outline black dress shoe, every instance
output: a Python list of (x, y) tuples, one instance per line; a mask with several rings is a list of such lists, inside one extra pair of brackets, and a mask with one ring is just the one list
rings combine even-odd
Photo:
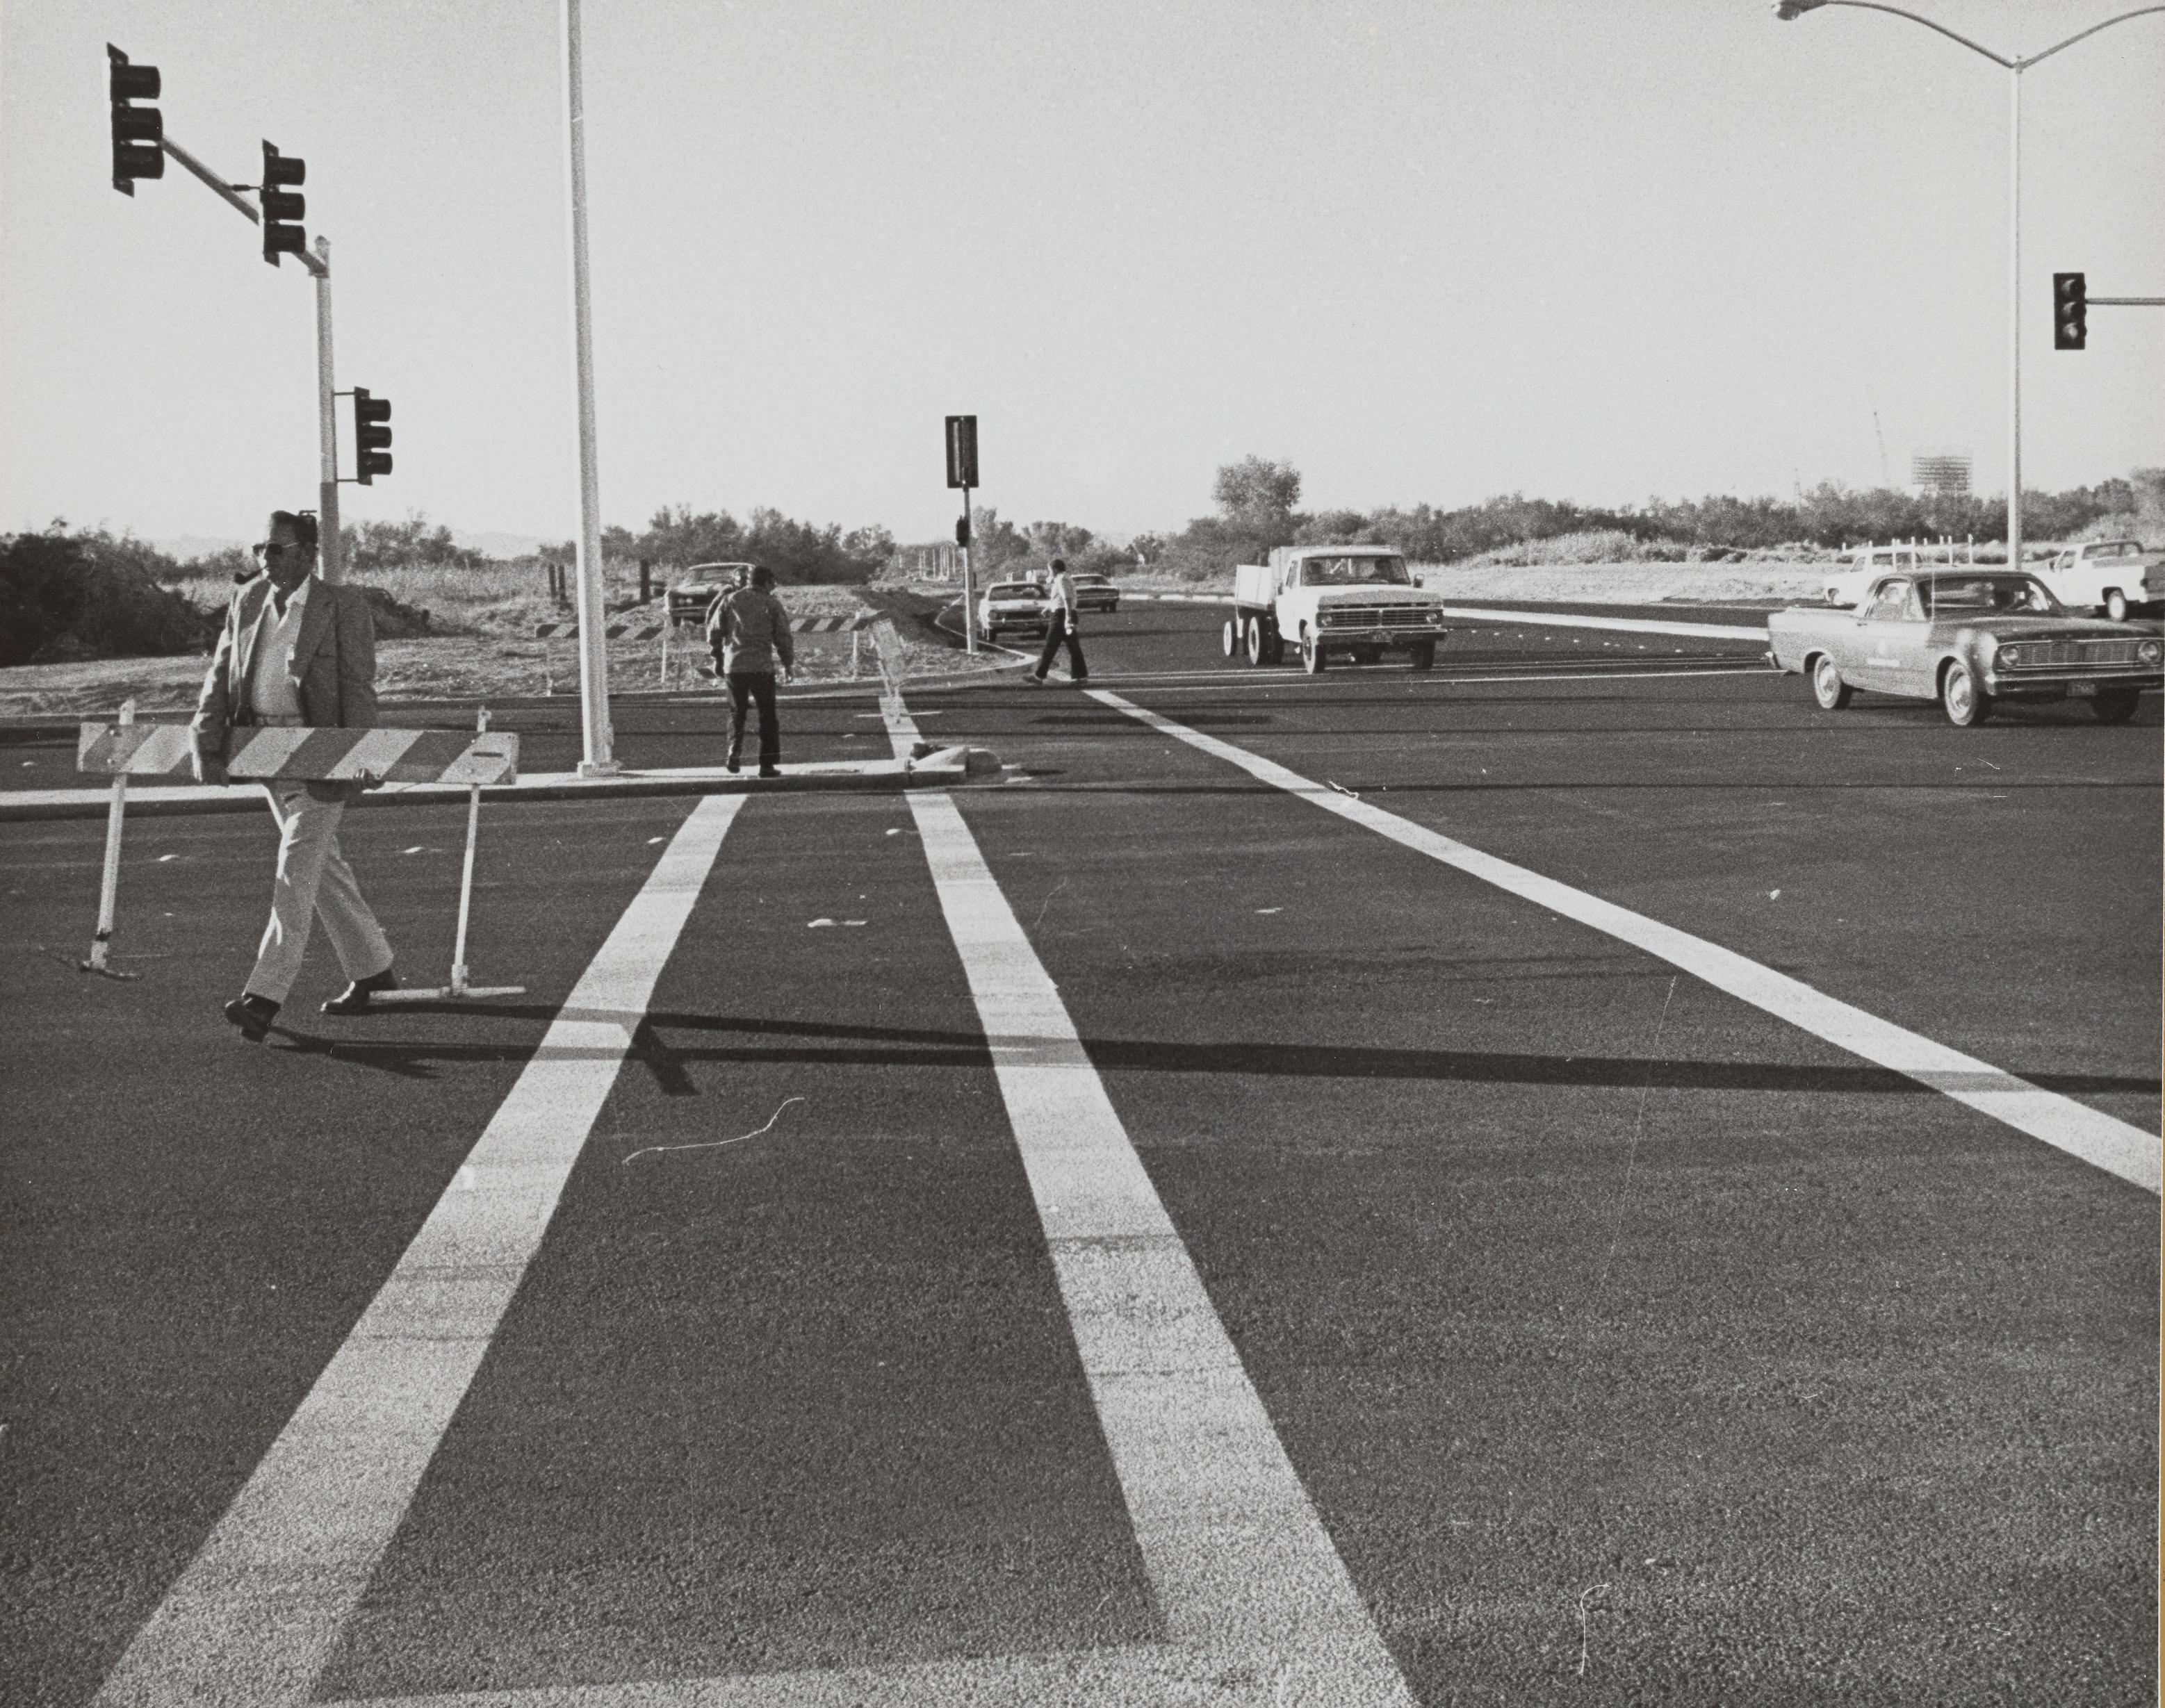
[(762, 765), (760, 768), (758, 774), (761, 778), (778, 778), (782, 775), (777, 765)]
[(399, 982), (393, 969), (387, 968), (379, 973), (353, 982), (338, 996), (326, 1001), (321, 1006), (321, 1012), (334, 1015), (356, 1014), (366, 1011), (372, 993), (398, 989)]
[(245, 994), (224, 1005), (224, 1017), (240, 1030), (245, 1038), (256, 1043), (263, 1040), (281, 1005), (267, 998), (254, 994)]

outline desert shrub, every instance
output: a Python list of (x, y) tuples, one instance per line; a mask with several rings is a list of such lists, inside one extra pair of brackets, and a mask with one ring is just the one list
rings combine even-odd
[(108, 657), (170, 655), (201, 650), (215, 634), (218, 615), (159, 583), (161, 573), (181, 574), (180, 565), (142, 543), (97, 530), (69, 534), (58, 523), (47, 533), (0, 536), (0, 664), (11, 665)]

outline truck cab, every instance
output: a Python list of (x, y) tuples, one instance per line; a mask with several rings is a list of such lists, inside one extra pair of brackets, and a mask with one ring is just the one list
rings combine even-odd
[(1441, 597), (1414, 585), (1402, 553), (1385, 544), (1281, 546), (1272, 550), (1269, 564), (1236, 566), (1235, 613), (1221, 630), (1221, 649), (1226, 658), (1245, 657), (1252, 665), (1277, 663), (1291, 647), (1310, 673), (1321, 671), (1334, 656), (1361, 664), (1378, 662), (1388, 650), (1403, 651), (1417, 670), (1432, 668), (1436, 644), (1446, 636)]

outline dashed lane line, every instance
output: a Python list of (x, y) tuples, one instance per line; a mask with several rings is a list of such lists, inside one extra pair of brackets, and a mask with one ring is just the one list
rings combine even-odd
[(313, 1683), (395, 1532), (537, 1248), (674, 947), (745, 796), (704, 796), (690, 813), (559, 1012), (532, 1059), (396, 1267), (227, 1511), (128, 1649), (95, 1700), (98, 1708), (167, 1708), (176, 1703), (244, 1708), (295, 1708), (311, 1700)]
[(1242, 769), (1251, 775), (1415, 851), (1653, 954), (1714, 986), (1870, 1062), (1885, 1067), (2152, 1193), (2159, 1193), (2165, 1160), (2160, 1138), (1825, 994), (1726, 949), (1483, 852), (1101, 689), (1090, 689), (1091, 696), (1159, 732)]

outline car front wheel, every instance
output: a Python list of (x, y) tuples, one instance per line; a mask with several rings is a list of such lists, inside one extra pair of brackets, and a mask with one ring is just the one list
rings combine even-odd
[(1851, 702), (1853, 689), (1841, 679), (1835, 662), (1830, 656), (1821, 655), (1815, 662), (1812, 671), (1811, 683), (1815, 702), (1821, 709), (1830, 711), (1843, 709)]
[(2139, 704), (2139, 690), (2123, 687), (2099, 688), (2092, 702), (2094, 714), (2099, 722), (2106, 723), (2123, 723), (2132, 717)]
[(1992, 697), (1982, 690), (1970, 665), (1958, 660), (1948, 665), (1942, 683), (1941, 702), (1949, 721), (1958, 727), (1971, 727), (1987, 720), (1993, 709)]

